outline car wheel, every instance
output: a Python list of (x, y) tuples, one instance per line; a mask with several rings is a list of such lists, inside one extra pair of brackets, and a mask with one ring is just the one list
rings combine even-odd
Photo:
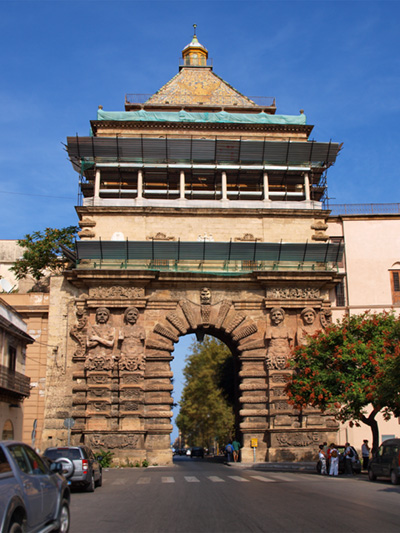
[(100, 476), (97, 482), (96, 483), (96, 487), (101, 487), (102, 485), (102, 471), (100, 471)]
[(94, 492), (95, 488), (95, 481), (93, 472), (92, 472), (90, 480), (86, 487), (86, 492)]
[(23, 533), (24, 531), (24, 529), (22, 523), (18, 521), (13, 521), (10, 526), (8, 530), (8, 533)]
[(56, 531), (58, 532), (56, 533), (68, 533), (70, 524), (70, 516), (69, 505), (67, 500), (63, 499), (61, 504), (61, 508), (59, 518), (59, 527)]
[(391, 472), (391, 483), (394, 485), (398, 485), (400, 480), (399, 481), (399, 477), (393, 469)]
[(62, 473), (66, 479), (67, 479), (71, 478), (74, 473), (74, 465), (72, 461), (68, 458), (64, 457), (66, 458), (61, 458), (56, 460), (55, 462), (57, 463), (61, 463), (62, 465)]
[(376, 476), (370, 468), (368, 471), (368, 477), (370, 481), (374, 481), (376, 480)]

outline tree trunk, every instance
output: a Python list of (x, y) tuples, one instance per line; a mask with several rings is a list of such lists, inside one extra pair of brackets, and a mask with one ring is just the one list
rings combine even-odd
[(378, 413), (380, 409), (374, 408), (373, 409), (369, 416), (361, 415), (359, 420), (371, 427), (372, 435), (372, 453), (375, 454), (379, 446), (379, 429), (378, 424), (375, 418), (377, 413)]

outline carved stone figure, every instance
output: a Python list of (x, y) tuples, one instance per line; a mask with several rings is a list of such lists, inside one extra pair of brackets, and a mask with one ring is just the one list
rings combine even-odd
[(136, 323), (139, 315), (139, 310), (135, 307), (130, 307), (125, 310), (124, 317), (125, 326), (124, 326), (119, 335), (119, 340), (121, 343), (121, 354), (119, 362), (119, 366), (120, 370), (124, 370), (132, 372), (138, 370), (144, 370), (144, 349), (145, 333), (143, 328)]
[(308, 336), (315, 334), (319, 330), (316, 320), (317, 316), (315, 310), (309, 307), (304, 308), (300, 314), (303, 324), (297, 329), (296, 340), (298, 345), (307, 345), (308, 341)]
[(83, 309), (77, 309), (76, 313), (78, 320), (77, 324), (71, 327), (70, 334), (78, 343), (78, 347), (73, 355), (76, 357), (84, 357), (86, 352), (87, 346), (87, 331), (86, 327), (87, 323), (87, 317), (85, 314)]
[(200, 301), (202, 305), (211, 304), (211, 290), (206, 287), (205, 287), (201, 290), (200, 297)]
[(87, 343), (89, 354), (85, 362), (85, 368), (91, 370), (111, 370), (113, 365), (112, 352), (115, 341), (115, 328), (109, 325), (110, 311), (104, 307), (99, 307), (96, 311), (96, 324), (91, 326), (88, 332)]
[(270, 312), (271, 326), (267, 331), (265, 337), (268, 344), (266, 365), (268, 369), (284, 369), (286, 366), (288, 358), (290, 354), (291, 345), (293, 338), (289, 330), (285, 324), (285, 313), (283, 309), (277, 306), (276, 308), (272, 308)]
[(320, 318), (321, 324), (324, 329), (329, 326), (332, 322), (332, 311), (329, 309), (323, 309), (320, 314)]

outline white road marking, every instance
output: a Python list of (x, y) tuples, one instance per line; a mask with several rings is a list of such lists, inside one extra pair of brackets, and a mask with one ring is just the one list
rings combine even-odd
[(137, 484), (149, 484), (150, 482), (150, 477), (141, 477), (137, 482)]
[(208, 479), (210, 479), (210, 481), (215, 482), (224, 482), (226, 481), (221, 478), (217, 476), (208, 476)]
[(288, 477), (290, 476), (278, 475), (271, 475), (272, 479), (275, 481), (281, 481), (288, 482), (293, 481), (293, 478)]
[(162, 483), (175, 483), (175, 481), (174, 477), (166, 476), (161, 478)]
[(248, 482), (249, 480), (245, 478), (238, 476), (227, 476), (230, 478), (236, 481), (241, 482)]
[(199, 482), (201, 481), (197, 478), (193, 476), (184, 476), (185, 480), (188, 482)]
[(276, 482), (276, 480), (269, 478), (268, 478), (261, 476), (251, 476), (252, 479), (254, 479), (265, 482)]

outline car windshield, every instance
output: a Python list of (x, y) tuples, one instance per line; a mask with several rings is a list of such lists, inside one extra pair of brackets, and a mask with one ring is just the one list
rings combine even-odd
[(57, 449), (52, 449), (46, 450), (44, 455), (50, 459), (54, 461), (60, 458), (64, 458), (65, 457), (71, 459), (69, 460), (74, 460), (81, 459), (81, 454), (79, 449), (75, 448), (70, 449), (66, 448), (61, 448)]

